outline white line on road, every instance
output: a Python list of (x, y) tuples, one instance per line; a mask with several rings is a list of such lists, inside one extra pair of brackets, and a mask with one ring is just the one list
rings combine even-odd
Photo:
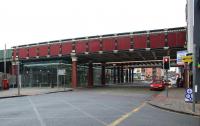
[(111, 109), (122, 114), (127, 114), (123, 111), (122, 111), (119, 109), (115, 107), (108, 106), (100, 103), (95, 103), (98, 105), (102, 106), (106, 108)]
[(32, 101), (30, 97), (27, 97), (30, 103), (33, 108), (34, 111), (36, 115), (38, 120), (39, 120), (41, 126), (46, 126), (46, 125), (43, 120), (37, 109), (35, 105)]
[(79, 111), (85, 115), (97, 121), (105, 126), (107, 125), (107, 123), (101, 120), (100, 120), (92, 115), (84, 111), (70, 103), (64, 100), (62, 100), (64, 103), (70, 106)]

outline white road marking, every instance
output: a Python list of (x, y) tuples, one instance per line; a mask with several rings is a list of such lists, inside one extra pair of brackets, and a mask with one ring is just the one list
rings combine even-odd
[(84, 111), (70, 103), (64, 100), (62, 100), (64, 103), (70, 106), (79, 111), (88, 117), (93, 119), (97, 121), (105, 126), (107, 125), (107, 123), (101, 120), (100, 120), (92, 115)]
[(30, 97), (27, 97), (30, 103), (33, 108), (34, 111), (36, 115), (38, 120), (39, 120), (41, 126), (46, 126), (46, 125), (38, 111), (35, 105), (32, 101)]

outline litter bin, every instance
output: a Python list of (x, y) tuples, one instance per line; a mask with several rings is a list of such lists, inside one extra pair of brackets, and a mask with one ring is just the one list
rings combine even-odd
[(3, 86), (2, 84), (2, 89), (4, 90), (8, 90), (9, 88), (9, 81), (7, 79), (3, 79), (2, 82)]

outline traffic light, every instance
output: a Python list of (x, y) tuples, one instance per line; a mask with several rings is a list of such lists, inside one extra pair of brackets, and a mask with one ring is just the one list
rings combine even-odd
[(164, 58), (163, 56), (163, 69), (169, 70), (170, 68), (170, 57), (169, 56), (165, 56)]

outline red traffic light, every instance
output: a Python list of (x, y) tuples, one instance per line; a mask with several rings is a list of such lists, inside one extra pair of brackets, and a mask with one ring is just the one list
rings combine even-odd
[(168, 56), (164, 57), (163, 58), (163, 69), (169, 70), (170, 68), (170, 57)]
[(167, 57), (165, 57), (164, 60), (164, 62), (169, 62), (169, 58)]

